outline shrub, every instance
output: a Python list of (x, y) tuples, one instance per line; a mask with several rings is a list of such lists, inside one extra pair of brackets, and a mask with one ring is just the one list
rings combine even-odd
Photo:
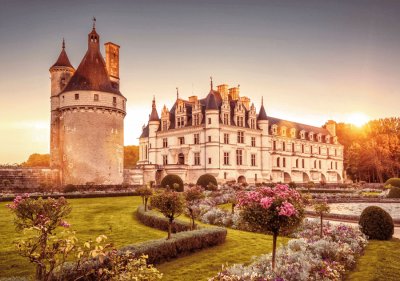
[(389, 192), (387, 198), (400, 198), (400, 187), (392, 187)]
[(179, 216), (183, 213), (185, 204), (182, 195), (174, 191), (168, 190), (162, 193), (159, 193), (151, 197), (151, 206), (155, 208), (163, 214), (167, 218), (169, 222), (168, 227), (168, 235), (167, 239), (171, 238), (172, 225), (175, 218)]
[(199, 186), (192, 186), (194, 187), (190, 187), (185, 191), (184, 195), (186, 203), (186, 207), (190, 218), (191, 218), (192, 223), (191, 230), (195, 229), (196, 225), (195, 224), (195, 219), (199, 216), (199, 212), (195, 212), (198, 208), (195, 207), (200, 203), (200, 200), (204, 198), (203, 189)]
[[(209, 174), (202, 174), (198, 179), (196, 184), (201, 186), (207, 190), (213, 190), (212, 187), (217, 186), (218, 186), (217, 180), (216, 179), (213, 175)], [(211, 184), (213, 185), (210, 185)], [(212, 189), (209, 189), (210, 188)]]
[(289, 187), (290, 188), (295, 189), (297, 185), (296, 184), (295, 182), (291, 181), (291, 183), (290, 181), (288, 185)]
[(167, 188), (167, 186), (172, 189), (176, 189), (174, 187), (174, 184), (178, 184), (180, 186), (174, 191), (182, 192), (184, 189), (184, 185), (182, 180), (179, 176), (174, 174), (169, 174), (171, 175), (167, 175), (162, 179), (161, 183), (161, 187), (166, 188)]
[(389, 213), (377, 206), (370, 206), (365, 208), (362, 213), (360, 217), (359, 224), (363, 233), (368, 236), (369, 239), (385, 240), (389, 240), (392, 236), (394, 232), (394, 225), (393, 220)]
[(79, 190), (78, 186), (72, 185), (73, 184), (68, 184), (64, 186), (63, 191), (65, 193), (70, 193), (79, 191)]
[(143, 203), (145, 207), (145, 211), (147, 211), (148, 199), (153, 195), (153, 191), (152, 189), (147, 187), (148, 186), (143, 185), (137, 189), (137, 193), (142, 197), (142, 203)]
[(400, 188), (400, 178), (392, 178), (388, 179), (385, 183), (385, 187), (387, 185), (389, 185), (393, 186), (398, 187)]

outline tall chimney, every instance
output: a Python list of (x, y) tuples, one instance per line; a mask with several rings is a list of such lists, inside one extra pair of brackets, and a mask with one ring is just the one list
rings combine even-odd
[(332, 136), (336, 136), (336, 122), (332, 120), (328, 120), (325, 127)]
[(229, 94), (232, 100), (238, 100), (239, 98), (239, 87), (234, 87), (229, 89)]
[(107, 42), (106, 44), (105, 42), (106, 60), (106, 66), (108, 74), (113, 85), (115, 87), (119, 90), (119, 80), (120, 82), (119, 75), (119, 50), (120, 46), (115, 44), (111, 42)]
[(225, 100), (228, 96), (228, 86), (227, 84), (217, 85), (217, 90), (221, 95), (222, 100)]

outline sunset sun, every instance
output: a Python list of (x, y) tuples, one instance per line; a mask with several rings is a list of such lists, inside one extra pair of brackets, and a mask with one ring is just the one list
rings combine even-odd
[(346, 122), (350, 123), (358, 127), (360, 127), (367, 123), (370, 119), (367, 115), (361, 112), (355, 112), (353, 113), (352, 113), (347, 117)]

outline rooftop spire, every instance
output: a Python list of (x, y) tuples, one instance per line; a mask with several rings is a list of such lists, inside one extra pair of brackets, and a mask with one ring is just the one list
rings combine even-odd
[(62, 49), (65, 49), (65, 39), (63, 37), (62, 45)]
[(93, 22), (93, 29), (95, 29), (96, 19), (94, 16), (92, 20)]
[(268, 120), (267, 117), (267, 116), (263, 103), (263, 97), (262, 97), (260, 110), (258, 116), (258, 118), (256, 119), (261, 120)]
[(210, 85), (212, 91), (213, 89), (213, 83), (212, 76), (210, 76)]
[(62, 49), (60, 54), (57, 60), (53, 65), (52, 67), (69, 67), (73, 69), (73, 67), (70, 62), (68, 58), (67, 54), (65, 50), (65, 41), (63, 37), (62, 45)]
[(159, 121), (159, 117), (157, 112), (156, 105), (155, 96), (153, 96), (152, 106), (152, 110), (150, 115), (149, 116), (149, 121)]
[(177, 101), (179, 98), (179, 89), (177, 86), (176, 89)]

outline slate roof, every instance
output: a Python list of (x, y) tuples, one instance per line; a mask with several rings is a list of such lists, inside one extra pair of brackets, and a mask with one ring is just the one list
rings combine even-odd
[[(323, 135), (330, 135), (328, 131), (321, 127), (317, 127), (300, 123), (290, 121), (273, 117), (267, 116), (264, 106), (262, 105), (259, 112), (257, 116), (257, 120), (269, 120), (269, 130), (271, 129), (272, 125), (285, 126), (288, 128), (288, 135), (291, 128), (296, 128), (296, 135), (299, 136), (299, 132), (302, 130), (306, 131), (307, 133), (312, 131), (316, 134), (320, 133)], [(221, 111), (222, 98), (219, 92), (213, 90), (204, 98), (199, 100), (201, 107), (202, 114), (205, 116), (205, 111), (210, 104), (214, 108), (215, 106)], [(189, 127), (193, 125), (192, 122), (192, 108), (193, 104), (188, 101), (183, 100), (185, 104), (187, 113), (187, 121), (184, 127)], [(176, 101), (170, 110), (170, 124), (169, 129), (175, 129), (175, 114), (176, 106), (177, 102)], [(234, 121), (234, 110), (238, 102), (234, 100), (229, 100), (231, 117), (231, 124), (235, 124)], [(249, 128), (248, 122), (249, 110), (245, 109), (245, 128)], [(141, 137), (148, 137), (148, 126), (144, 128)], [(205, 119), (203, 116), (202, 120), (202, 124), (205, 124)], [(161, 125), (158, 130), (161, 131)], [(222, 123), (221, 117), (220, 122)]]
[(91, 42), (89, 39), (88, 49), (76, 71), (69, 81), (65, 88), (64, 88), (63, 92), (71, 91), (84, 90), (91, 90), (95, 91), (108, 92), (116, 94), (121, 94), (117, 87), (113, 86), (111, 82), (106, 68), (106, 64), (100, 51), (99, 41), (99, 37), (94, 28), (88, 37), (97, 36), (97, 42)]
[(73, 69), (74, 69), (72, 65), (69, 60), (69, 59), (65, 50), (65, 43), (63, 39), (62, 49), (60, 54), (57, 60), (52, 66), (51, 68), (56, 67), (69, 67)]

